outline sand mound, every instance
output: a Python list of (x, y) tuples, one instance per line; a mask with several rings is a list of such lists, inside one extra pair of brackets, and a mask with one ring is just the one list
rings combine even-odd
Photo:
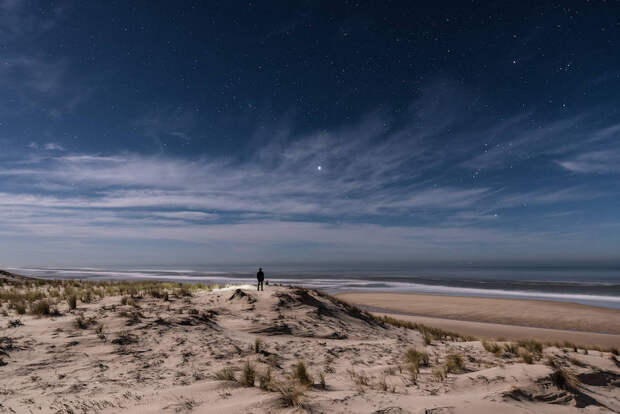
[[(320, 292), (301, 288), (280, 288), (271, 293), (262, 295), (260, 303), (254, 308), (248, 309), (253, 315), (270, 316), (261, 320), (253, 320), (251, 325), (247, 327), (249, 333), (268, 335), (290, 335), (298, 337), (334, 339), (360, 338), (383, 334), (386, 330), (386, 326), (368, 313)], [(245, 297), (235, 294), (238, 301)]]
[(256, 302), (256, 298), (252, 295), (247, 293), (240, 289), (236, 289), (232, 296), (228, 299), (229, 301), (234, 302), (240, 302), (245, 303), (252, 304)]
[[(73, 311), (63, 302), (57, 302), (60, 317), (17, 315), (5, 306), (0, 316), (0, 412), (149, 413), (187, 412), (268, 413), (301, 411), (400, 414), (407, 413), (519, 413), (602, 412), (619, 411), (618, 378), (620, 371), (609, 354), (593, 351), (586, 355), (567, 350), (550, 349), (535, 357), (533, 365), (522, 363), (518, 353), (497, 356), (485, 350), (480, 342), (452, 342), (443, 337), (423, 337), (418, 331), (385, 324), (370, 314), (323, 293), (308, 289), (269, 286), (265, 292), (240, 289), (233, 290), (157, 293), (158, 297), (135, 291), (131, 297), (108, 296), (85, 303), (80, 300)], [(563, 389), (543, 360), (552, 356), (575, 382)]]

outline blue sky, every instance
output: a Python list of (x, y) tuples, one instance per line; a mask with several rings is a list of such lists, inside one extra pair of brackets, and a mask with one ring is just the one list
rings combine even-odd
[(0, 0), (0, 263), (7, 265), (63, 265), (374, 261), (620, 261), (620, 29), (618, 2), (539, 2), (512, 4), (445, 2), (139, 2), (48, 2)]

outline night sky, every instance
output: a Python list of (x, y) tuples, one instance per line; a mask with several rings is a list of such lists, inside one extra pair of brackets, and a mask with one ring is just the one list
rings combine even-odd
[(0, 265), (171, 264), (401, 261), (620, 262), (620, 1), (413, 2), (409, 1), (37, 1), (0, 0)]

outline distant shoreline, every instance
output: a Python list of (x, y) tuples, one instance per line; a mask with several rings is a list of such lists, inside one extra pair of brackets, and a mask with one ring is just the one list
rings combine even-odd
[[(554, 281), (542, 268), (525, 274), (507, 269), (485, 270), (477, 278), (471, 269), (453, 269), (445, 274), (422, 273), (409, 276), (402, 275), (415, 270), (402, 269), (397, 272), (368, 269), (309, 269), (278, 266), (266, 269), (266, 280), (272, 283), (302, 286), (326, 291), (335, 294), (347, 292), (384, 292), (496, 298), (532, 299), (536, 300), (583, 304), (620, 310), (620, 274), (605, 272), (594, 277), (587, 272), (578, 275), (571, 272), (564, 274), (554, 274), (554, 277), (566, 279), (563, 281)], [(253, 283), (255, 279), (255, 269), (246, 266), (238, 267), (233, 266), (228, 268), (180, 268), (172, 269), (151, 267), (115, 268), (46, 268), (42, 267), (14, 268), (9, 270), (29, 276), (46, 279), (54, 278), (90, 280), (155, 280), (185, 283), (189, 282), (216, 283), (220, 284)]]

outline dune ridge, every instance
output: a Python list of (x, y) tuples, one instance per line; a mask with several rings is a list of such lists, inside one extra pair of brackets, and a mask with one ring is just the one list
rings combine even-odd
[(337, 294), (342, 299), (357, 304), (410, 315), (469, 321), (484, 322), (518, 326), (569, 330), (620, 335), (620, 310), (592, 306), (575, 303), (527, 299), (516, 299), (458, 296), (450, 296), (408, 293), (358, 292)]
[[(228, 413), (309, 412), (402, 413), (522, 413), (619, 412), (620, 362), (613, 353), (581, 349), (548, 347), (534, 341), (508, 342), (484, 342), (418, 324), (415, 328), (391, 319), (382, 319), (351, 304), (318, 291), (295, 287), (269, 286), (263, 293), (247, 289), (217, 289), (205, 286), (135, 284), (129, 293), (94, 296), (87, 302), (78, 299), (74, 307), (62, 294), (69, 286), (81, 299), (91, 287), (100, 294), (96, 283), (75, 287), (76, 282), (49, 282), (3, 278), (1, 291), (44, 291), (57, 313), (37, 314), (28, 309), (22, 316), (3, 299), (0, 317), (0, 412), (86, 413), (224, 412)], [(109, 293), (117, 292), (109, 285)]]

